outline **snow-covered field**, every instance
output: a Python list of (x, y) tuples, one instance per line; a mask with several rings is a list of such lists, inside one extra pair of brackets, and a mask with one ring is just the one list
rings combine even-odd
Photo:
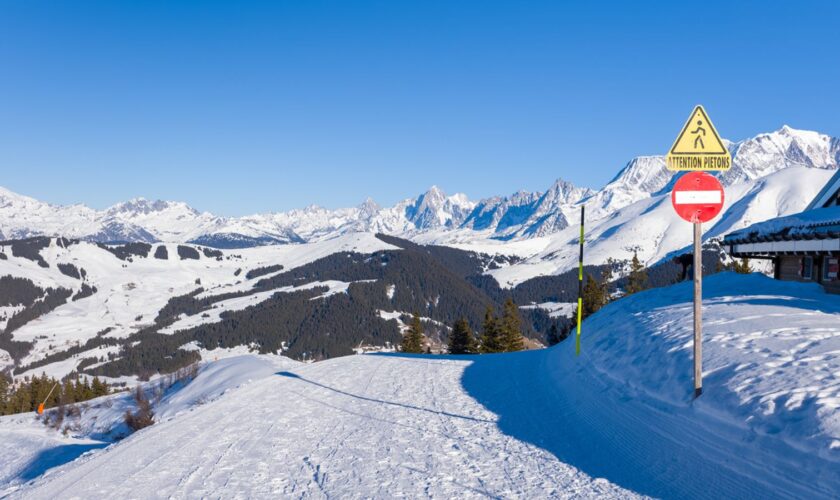
[[(31, 415), (0, 418), (1, 441), (15, 444), (3, 451), (0, 485), (11, 497), (419, 497), (561, 497), (624, 498), (639, 494), (670, 498), (832, 498), (840, 489), (840, 301), (813, 285), (778, 282), (759, 275), (744, 276), (725, 273), (708, 278), (705, 285), (704, 395), (692, 402), (690, 286), (686, 283), (634, 295), (610, 305), (584, 322), (582, 355), (576, 358), (572, 341), (549, 349), (502, 355), (460, 356), (357, 355), (302, 366), (273, 356), (240, 356), (211, 363), (192, 384), (166, 397), (171, 409), (160, 408), (162, 422), (100, 450), (84, 431), (79, 439), (65, 438), (33, 423)], [(60, 466), (82, 451), (90, 452)]]

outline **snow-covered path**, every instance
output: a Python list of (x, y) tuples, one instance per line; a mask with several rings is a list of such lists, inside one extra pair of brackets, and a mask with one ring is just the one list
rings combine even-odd
[(121, 443), (59, 469), (20, 493), (27, 497), (79, 496), (84, 497), (363, 497), (428, 496), (443, 498), (476, 496), (533, 498), (549, 496), (626, 497), (634, 495), (604, 480), (595, 479), (557, 460), (551, 453), (499, 431), (497, 416), (477, 403), (460, 384), (469, 360), (388, 356), (351, 356), (295, 369), (260, 380), (188, 414), (141, 431)]

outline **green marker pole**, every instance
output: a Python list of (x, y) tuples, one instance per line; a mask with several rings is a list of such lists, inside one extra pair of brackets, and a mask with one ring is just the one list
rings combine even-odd
[(582, 321), (582, 310), (583, 300), (582, 296), (583, 290), (583, 267), (584, 245), (584, 220), (585, 208), (582, 204), (581, 209), (580, 245), (579, 260), (579, 281), (578, 298), (577, 321), (576, 344), (576, 356), (580, 354), (581, 325)]

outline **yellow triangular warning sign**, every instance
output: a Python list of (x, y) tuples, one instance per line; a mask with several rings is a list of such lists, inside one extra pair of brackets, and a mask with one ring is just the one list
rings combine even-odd
[(730, 154), (702, 106), (698, 105), (694, 109), (685, 125), (678, 136), (667, 156), (667, 165), (670, 170), (729, 170), (731, 163)]

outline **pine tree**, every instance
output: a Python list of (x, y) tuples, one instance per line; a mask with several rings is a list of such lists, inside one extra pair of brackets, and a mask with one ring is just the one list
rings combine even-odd
[(454, 354), (474, 354), (476, 351), (475, 340), (472, 332), (466, 319), (462, 318), (454, 323), (451, 335), (449, 341), (449, 353)]
[(71, 404), (79, 401), (76, 398), (76, 390), (75, 385), (73, 380), (67, 379), (64, 383), (62, 389), (62, 397), (66, 404)]
[(560, 334), (558, 327), (556, 323), (552, 323), (547, 336), (547, 340), (550, 347), (557, 344), (563, 340)]
[(583, 290), (583, 311), (582, 318), (585, 319), (599, 310), (608, 302), (608, 293), (605, 285), (594, 278), (591, 274), (587, 274), (586, 283)]
[(615, 278), (615, 272), (619, 265), (617, 261), (611, 257), (607, 259), (607, 260), (601, 274), (601, 282), (603, 286), (604, 298), (604, 305), (608, 304), (612, 300), (611, 289), (613, 286), (612, 284)]
[(0, 372), (0, 415), (6, 414), (6, 408), (9, 400), (10, 384), (9, 380), (4, 373)]
[(733, 269), (736, 273), (743, 274), (749, 274), (753, 272), (748, 258), (742, 258), (740, 262), (736, 261), (733, 262)]
[(108, 386), (101, 381), (96, 375), (92, 382), (92, 386), (93, 397), (98, 397), (106, 395), (109, 393)]
[(503, 316), (500, 323), (500, 341), (503, 351), (507, 352), (520, 351), (524, 349), (524, 340), (521, 333), (521, 320), (519, 314), (518, 308), (512, 299), (508, 298), (505, 302), (503, 310)]
[(629, 295), (639, 292), (648, 288), (648, 280), (647, 271), (644, 265), (639, 260), (636, 252), (635, 251), (632, 259), (630, 272), (628, 276), (626, 293)]
[(407, 333), (403, 336), (402, 345), (402, 352), (409, 353), (423, 353), (423, 330), (419, 315), (416, 311), (413, 316), (412, 322)]
[(496, 318), (492, 307), (488, 306), (485, 313), (485, 317), (482, 328), (480, 352), (483, 353), (495, 353), (502, 352), (503, 348), (500, 337), (500, 331), (497, 318)]

